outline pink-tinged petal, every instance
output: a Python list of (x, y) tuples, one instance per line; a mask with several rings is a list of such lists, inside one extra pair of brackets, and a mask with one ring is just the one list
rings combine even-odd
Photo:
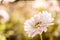
[(34, 15), (34, 18), (33, 18), (36, 22), (40, 21), (40, 14), (38, 14)]
[(42, 34), (42, 31), (38, 30), (40, 29), (36, 29), (32, 31), (30, 35), (32, 37), (36, 36), (38, 34)]
[(30, 26), (33, 26), (34, 22), (34, 20), (32, 19), (28, 20), (30, 19), (26, 20), (27, 21), (23, 24)]
[(51, 14), (46, 11), (44, 12), (43, 10), (43, 12), (40, 16), (42, 22), (45, 23), (52, 22), (53, 21), (53, 17), (52, 19)]

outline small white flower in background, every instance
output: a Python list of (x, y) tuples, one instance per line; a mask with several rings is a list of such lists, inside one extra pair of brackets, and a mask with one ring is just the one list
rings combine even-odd
[(16, 0), (0, 0), (0, 2), (9, 3), (10, 2), (14, 2)]
[(5, 2), (14, 2), (16, 0), (2, 0)]
[(9, 4), (11, 2), (12, 3), (16, 1), (17, 0), (3, 0), (2, 3), (5, 4)]
[(9, 20), (9, 16), (7, 12), (4, 10), (0, 9), (0, 23), (5, 23)]
[(57, 0), (50, 0), (48, 1), (49, 7), (50, 8), (46, 8), (50, 10), (49, 11), (53, 12), (57, 11), (58, 12), (60, 10), (58, 4)]
[(47, 30), (47, 28), (48, 26), (54, 24), (52, 23), (54, 19), (50, 16), (52, 15), (46, 11), (43, 11), (42, 13), (34, 15), (34, 17), (32, 17), (32, 18), (25, 21), (24, 25), (24, 29), (28, 35), (29, 37), (33, 37), (37, 35), (38, 34), (42, 34), (42, 32), (46, 32)]
[(34, 8), (38, 8), (43, 7), (45, 8), (49, 5), (47, 5), (45, 0), (35, 0), (32, 6)]

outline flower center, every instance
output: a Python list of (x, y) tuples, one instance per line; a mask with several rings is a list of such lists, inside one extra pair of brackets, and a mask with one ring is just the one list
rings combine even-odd
[(41, 26), (39, 25), (43, 22), (37, 22), (34, 27), (35, 28), (37, 28)]

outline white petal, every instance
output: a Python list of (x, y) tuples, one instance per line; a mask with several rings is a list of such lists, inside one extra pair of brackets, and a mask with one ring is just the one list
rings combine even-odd
[(51, 14), (46, 11), (45, 12), (43, 11), (44, 12), (40, 15), (41, 17), (41, 21), (44, 23), (52, 22), (53, 21), (53, 17), (52, 19)]
[(33, 22), (34, 23), (31, 19), (27, 19), (29, 20), (26, 20), (24, 24), (28, 26), (33, 26)]
[(0, 16), (4, 17), (2, 18), (2, 22), (4, 22), (4, 23), (8, 21), (9, 20), (9, 16), (7, 12), (6, 11), (1, 9), (0, 12)]
[(30, 31), (34, 29), (32, 29), (33, 25), (32, 23), (34, 23), (30, 20), (26, 20), (26, 22), (24, 24), (24, 30), (26, 31)]
[(38, 29), (34, 29), (36, 30), (32, 30), (30, 34), (28, 35), (33, 38), (35, 36), (40, 33)]
[(35, 14), (37, 15), (33, 15), (35, 16), (33, 17), (35, 21), (36, 22), (40, 21), (40, 14)]

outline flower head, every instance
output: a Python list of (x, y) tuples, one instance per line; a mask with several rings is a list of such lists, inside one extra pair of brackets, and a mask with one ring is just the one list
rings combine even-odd
[(53, 20), (52, 16), (51, 18), (51, 13), (50, 15), (47, 11), (43, 11), (42, 13), (34, 15), (31, 19), (26, 20), (24, 24), (24, 28), (29, 37), (33, 37), (38, 34), (42, 34), (42, 32), (46, 32), (47, 31), (47, 27), (52, 24)]
[(7, 12), (6, 11), (1, 9), (0, 12), (0, 23), (5, 23), (9, 20), (9, 16)]
[(45, 0), (35, 0), (32, 6), (34, 8), (39, 8), (44, 7), (42, 8), (47, 8), (48, 5), (47, 4)]

